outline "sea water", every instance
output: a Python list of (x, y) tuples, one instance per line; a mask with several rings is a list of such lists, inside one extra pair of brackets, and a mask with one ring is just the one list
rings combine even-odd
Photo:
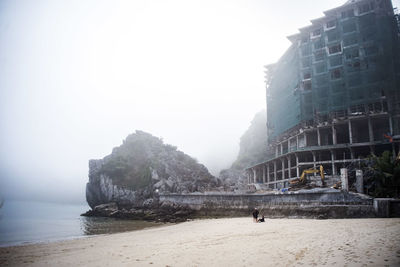
[(86, 205), (79, 205), (39, 202), (17, 201), (6, 201), (0, 209), (0, 247), (8, 246), (61, 240), (79, 238), (90, 235), (115, 233), (119, 232), (136, 230), (159, 225), (161, 224), (141, 221), (123, 220), (110, 218), (90, 217), (82, 217), (81, 214), (90, 208)]

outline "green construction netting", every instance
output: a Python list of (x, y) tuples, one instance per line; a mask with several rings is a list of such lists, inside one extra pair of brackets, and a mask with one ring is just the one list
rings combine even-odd
[(366, 107), (382, 100), (384, 95), (387, 102), (394, 101), (400, 102), (399, 73), (399, 43), (397, 33), (398, 29), (395, 19), (389, 16), (383, 17), (370, 13), (365, 15), (351, 18), (343, 21), (338, 20), (334, 29), (327, 31), (321, 31), (321, 36), (298, 44), (293, 44), (275, 66), (267, 92), (267, 118), (270, 137), (274, 137), (304, 121), (315, 120), (317, 115), (326, 115), (333, 112), (350, 110), (355, 106), (365, 105)]

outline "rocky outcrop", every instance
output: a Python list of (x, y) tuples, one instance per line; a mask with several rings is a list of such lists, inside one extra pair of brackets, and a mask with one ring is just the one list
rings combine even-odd
[(266, 152), (267, 144), (266, 110), (262, 110), (256, 114), (251, 122), (250, 126), (240, 139), (240, 149), (237, 158), (230, 168), (220, 171), (219, 177), (223, 183), (225, 188), (230, 191), (246, 191), (247, 183), (247, 178), (244, 169), (252, 165), (266, 160), (267, 156)]
[(222, 170), (220, 172), (219, 177), (223, 183), (223, 188), (224, 186), (225, 191), (246, 191), (247, 187), (247, 177), (245, 171), (242, 169), (238, 169), (231, 167), (233, 168)]
[(92, 209), (99, 205), (108, 203), (113, 202), (117, 202), (123, 204), (131, 204), (138, 203), (140, 206), (138, 195), (139, 195), (136, 191), (116, 185), (113, 183), (112, 179), (105, 174), (101, 172), (103, 165), (103, 160), (89, 160), (89, 181), (86, 186), (86, 198), (89, 205)]
[(268, 144), (268, 133), (266, 123), (266, 111), (262, 110), (256, 114), (251, 122), (250, 127), (246, 131), (241, 137), (240, 140), (239, 153), (237, 158), (233, 164), (232, 163), (232, 168), (237, 169), (243, 169), (250, 166), (250, 165), (258, 163), (266, 159), (267, 157), (266, 149)]
[(89, 181), (86, 187), (86, 198), (89, 205), (94, 211), (95, 207), (104, 204), (111, 203), (115, 203), (119, 209), (135, 209), (143, 207), (152, 203), (154, 209), (155, 205), (161, 205), (158, 201), (158, 193), (179, 193), (202, 192), (213, 189), (220, 185), (219, 180), (211, 175), (204, 165), (200, 164), (194, 159), (180, 151), (175, 147), (170, 145), (164, 144), (162, 140), (147, 133), (140, 131), (136, 131), (136, 133), (130, 135), (126, 138), (121, 146), (114, 148), (111, 154), (102, 159), (89, 161)]
[(85, 213), (81, 216), (93, 216), (108, 217), (124, 219), (129, 219), (149, 221), (164, 222), (180, 222), (185, 221), (190, 218), (194, 215), (195, 211), (186, 205), (180, 205), (166, 201), (157, 205), (153, 205), (149, 206), (145, 205), (142, 207), (123, 207), (119, 206), (114, 202), (99, 205)]

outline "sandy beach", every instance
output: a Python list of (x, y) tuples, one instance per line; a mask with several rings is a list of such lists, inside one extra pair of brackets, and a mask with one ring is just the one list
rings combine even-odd
[(267, 219), (265, 223), (253, 223), (250, 218), (236, 218), (197, 220), (184, 223), (117, 234), (90, 237), (81, 239), (13, 247), (0, 248), (0, 266), (164, 266), (294, 266), (298, 265), (307, 266), (313, 265), (342, 266), (400, 266), (400, 219), (348, 219), (326, 220), (298, 219)]

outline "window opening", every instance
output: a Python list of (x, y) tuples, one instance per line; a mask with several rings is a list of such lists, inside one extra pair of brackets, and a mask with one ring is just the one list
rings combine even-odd
[(330, 20), (332, 21), (328, 21), (326, 24), (326, 28), (332, 28), (336, 27), (336, 20)]
[(320, 30), (322, 29), (316, 29), (318, 30), (314, 30), (311, 34), (312, 37), (316, 37), (320, 36), (322, 31)]
[(333, 54), (341, 52), (341, 44), (337, 44), (337, 45), (330, 46), (329, 49), (329, 54)]
[(350, 10), (343, 11), (341, 14), (342, 19), (353, 17), (354, 17), (354, 10), (352, 9), (348, 9)]
[(338, 68), (331, 71), (331, 79), (340, 79), (342, 77), (342, 73), (340, 68)]

